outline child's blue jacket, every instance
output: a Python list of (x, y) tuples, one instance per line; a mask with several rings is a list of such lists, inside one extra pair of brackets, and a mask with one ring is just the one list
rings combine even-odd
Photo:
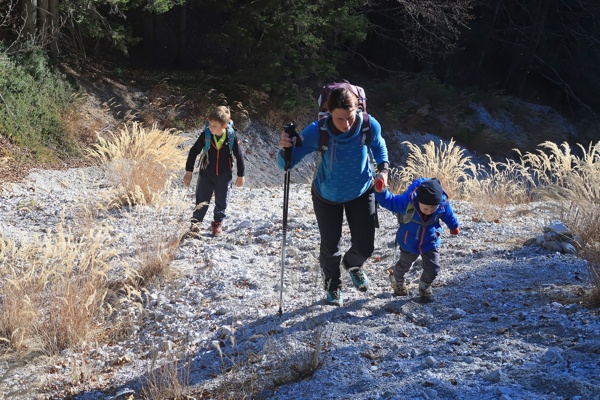
[[(375, 118), (369, 115), (371, 135), (371, 144), (367, 147), (362, 141), (362, 133), (363, 115), (359, 110), (357, 117), (359, 121), (357, 127), (340, 134), (334, 134), (329, 127), (330, 115), (324, 124), (330, 137), (328, 147), (321, 159), (313, 181), (313, 186), (319, 196), (327, 201), (335, 203), (341, 203), (356, 199), (366, 192), (373, 185), (373, 168), (369, 156), (368, 147), (371, 149), (377, 165), (388, 161), (387, 147), (381, 135), (381, 126)], [(301, 132), (302, 146), (293, 147), (293, 154), (290, 167), (297, 165), (305, 156), (318, 150), (320, 134), (319, 122), (315, 121), (309, 125)], [(278, 167), (284, 169), (285, 163), (281, 151), (278, 151)]]
[[(459, 221), (454, 213), (445, 191), (442, 196), (442, 202), (436, 211), (432, 214), (425, 217), (420, 211), (418, 202), (416, 198), (416, 190), (427, 178), (419, 178), (411, 183), (408, 189), (401, 194), (393, 195), (386, 189), (381, 193), (375, 192), (376, 199), (381, 206), (391, 211), (400, 215), (400, 224), (396, 236), (396, 240), (401, 249), (412, 253), (423, 254), (428, 252), (441, 245), (441, 238), (442, 228), (439, 221), (443, 221), (449, 229), (453, 230), (459, 228)], [(402, 218), (406, 213), (409, 203), (412, 203), (415, 210), (414, 215), (411, 221), (407, 223), (402, 223)]]

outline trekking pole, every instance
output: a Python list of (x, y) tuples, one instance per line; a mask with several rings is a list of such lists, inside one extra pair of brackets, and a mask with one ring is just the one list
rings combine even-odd
[[(283, 212), (282, 231), (283, 229), (282, 242), (281, 269), (280, 284), (279, 311), (278, 311), (280, 318), (282, 315), (282, 305), (283, 291), (284, 275), (286, 251), (286, 238), (289, 200), (290, 178), (291, 161), (292, 157), (292, 147), (283, 149), (283, 157), (285, 162), (284, 167), (285, 174), (284, 183)], [(296, 137), (296, 146), (301, 145), (301, 139), (295, 129), (295, 124), (292, 121), (284, 126), (284, 131), (288, 134), (291, 139)]]

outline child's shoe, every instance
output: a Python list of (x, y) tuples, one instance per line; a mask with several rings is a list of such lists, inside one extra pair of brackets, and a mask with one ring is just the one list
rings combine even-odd
[(218, 236), (222, 235), (223, 232), (222, 227), (222, 222), (218, 222), (214, 221), (211, 224), (211, 232), (213, 236)]
[(336, 288), (331, 290), (327, 290), (327, 304), (336, 306), (341, 307), (343, 306), (343, 300), (342, 295), (341, 288)]
[(390, 280), (393, 291), (396, 296), (406, 296), (408, 293), (408, 289), (406, 283), (404, 279), (400, 282), (396, 281), (394, 276), (392, 272), (389, 275), (389, 280)]
[(433, 295), (432, 293), (431, 284), (427, 284), (422, 281), (419, 282), (419, 286), (420, 302), (423, 303), (429, 303), (434, 301)]

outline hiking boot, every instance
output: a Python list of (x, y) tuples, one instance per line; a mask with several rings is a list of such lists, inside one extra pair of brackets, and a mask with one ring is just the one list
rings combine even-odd
[(389, 278), (393, 291), (396, 296), (404, 296), (408, 295), (408, 289), (406, 283), (403, 278), (402, 282), (397, 282), (393, 274), (394, 273), (390, 273)]
[(419, 284), (419, 288), (420, 302), (423, 303), (429, 303), (434, 301), (433, 295), (432, 293), (431, 284), (427, 284), (420, 280)]
[(327, 304), (336, 306), (341, 307), (343, 306), (343, 300), (341, 290), (339, 287), (331, 290), (327, 290)]
[(222, 234), (223, 233), (222, 226), (222, 222), (218, 222), (214, 221), (211, 224), (211, 232), (213, 236), (218, 236)]
[(198, 238), (200, 235), (200, 224), (196, 222), (192, 222), (188, 231), (185, 233), (184, 238)]
[(354, 285), (359, 291), (364, 292), (368, 291), (368, 279), (361, 266), (355, 266), (347, 269), (348, 273), (349, 273), (351, 278)]

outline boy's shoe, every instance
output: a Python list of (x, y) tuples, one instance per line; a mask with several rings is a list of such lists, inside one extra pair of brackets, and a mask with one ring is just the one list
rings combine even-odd
[(354, 266), (347, 269), (348, 273), (349, 273), (351, 278), (354, 285), (359, 291), (364, 292), (368, 291), (368, 279), (362, 267), (358, 266)]
[(408, 295), (408, 289), (405, 281), (403, 279), (400, 283), (396, 281), (394, 276), (392, 272), (389, 275), (389, 280), (390, 280), (393, 291), (396, 296), (404, 296)]
[(327, 290), (327, 304), (336, 306), (341, 307), (343, 306), (343, 300), (342, 295), (341, 288), (336, 288), (331, 290)]
[(188, 231), (184, 236), (184, 238), (198, 238), (200, 235), (200, 224), (196, 222), (192, 222)]
[(211, 224), (211, 232), (213, 236), (218, 236), (222, 234), (223, 233), (222, 226), (222, 222), (217, 222), (213, 221)]
[(419, 286), (420, 302), (423, 303), (430, 303), (434, 301), (432, 290), (430, 284), (427, 284), (422, 281), (419, 282)]

